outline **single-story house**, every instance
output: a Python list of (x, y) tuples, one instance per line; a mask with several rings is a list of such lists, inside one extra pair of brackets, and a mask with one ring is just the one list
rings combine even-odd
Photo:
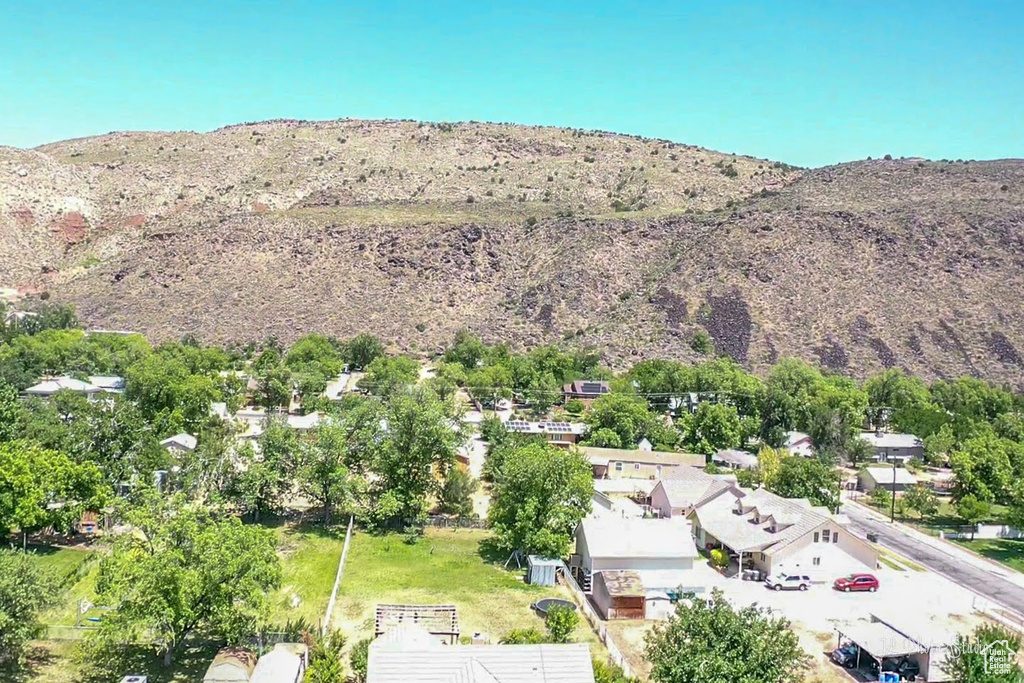
[(370, 645), (367, 670), (367, 683), (532, 683), (543, 681), (554, 683), (595, 683), (589, 645), (582, 643), (531, 645), (441, 645), (423, 634), (421, 629), (403, 628), (399, 633), (381, 635)]
[(619, 496), (611, 496), (595, 490), (592, 499), (592, 516), (634, 517), (644, 517), (645, 513), (644, 507), (627, 497)]
[(816, 581), (829, 581), (841, 575), (874, 570), (878, 563), (878, 550), (853, 534), (845, 527), (843, 518), (832, 514), (825, 508), (812, 506), (806, 499), (786, 499), (764, 489), (752, 490), (732, 485), (728, 491), (695, 507), (688, 515), (698, 544), (703, 548), (723, 548), (736, 557), (738, 567), (752, 567), (766, 574), (782, 571), (802, 571)]
[(680, 466), (701, 467), (705, 464), (703, 455), (662, 451), (634, 450), (581, 446), (580, 450), (589, 460), (593, 468), (594, 477), (598, 479), (607, 478), (629, 478), (660, 479), (669, 470)]
[(299, 643), (277, 643), (270, 652), (260, 657), (252, 673), (249, 683), (302, 683), (308, 657), (306, 645)]
[(209, 666), (203, 679), (203, 683), (249, 683), (257, 660), (256, 655), (248, 649), (240, 647), (229, 647), (220, 650)]
[(893, 461), (904, 462), (912, 458), (923, 459), (924, 453), (922, 440), (911, 434), (886, 433), (878, 431), (879, 432), (862, 432), (860, 438), (868, 442), (874, 449), (873, 460), (877, 462), (889, 462)]
[(159, 443), (167, 450), (176, 454), (185, 454), (194, 451), (197, 446), (197, 437), (186, 433), (179, 433), (163, 440)]
[(597, 610), (605, 620), (624, 619), (644, 619), (646, 615), (645, 603), (646, 591), (640, 574), (632, 570), (608, 570), (595, 573), (592, 580), (592, 600)]
[(538, 422), (510, 419), (505, 424), (507, 430), (511, 432), (542, 435), (549, 442), (560, 447), (568, 447), (578, 442), (588, 430), (587, 424), (582, 423), (560, 422)]
[(927, 622), (928, 617), (918, 612), (908, 614), (885, 613), (871, 613), (869, 620), (858, 620), (837, 625), (836, 630), (839, 635), (839, 643), (852, 642), (859, 647), (859, 662), (855, 662), (855, 666), (861, 667), (869, 657), (881, 664), (883, 660), (908, 658), (918, 663), (921, 680), (934, 681), (948, 681), (951, 677), (941, 668), (949, 653), (948, 646), (956, 642), (956, 636), (943, 629), (936, 629)]
[(68, 391), (83, 394), (91, 401), (98, 394), (102, 393), (104, 389), (91, 383), (66, 376), (46, 378), (22, 392), (27, 396), (33, 396), (43, 398), (49, 398), (61, 391)]
[(702, 469), (691, 467), (676, 467), (664, 474), (651, 493), (651, 506), (659, 511), (662, 517), (685, 516), (697, 505), (727, 491), (733, 482), (705, 473)]
[(750, 470), (755, 469), (758, 465), (758, 459), (756, 455), (745, 451), (735, 450), (722, 450), (712, 456), (712, 462), (719, 466), (731, 469), (741, 469)]
[(320, 413), (312, 413), (305, 415), (287, 415), (286, 422), (289, 427), (298, 431), (309, 431), (314, 429), (320, 425), (324, 416)]
[(586, 401), (591, 401), (605, 394), (610, 393), (610, 387), (608, 382), (604, 381), (579, 380), (566, 384), (563, 388), (563, 396), (566, 401), (574, 399)]
[(612, 570), (632, 570), (638, 573), (646, 589), (673, 591), (692, 582), (691, 569), (698, 554), (689, 526), (681, 520), (606, 516), (584, 518), (575, 531), (576, 551), (570, 562), (571, 567), (578, 567), (578, 574), (585, 582), (597, 572)]
[(859, 488), (865, 492), (869, 492), (876, 488), (880, 487), (895, 493), (902, 492), (917, 484), (917, 478), (903, 467), (866, 467), (858, 473), (857, 479)]
[(812, 457), (814, 453), (813, 441), (809, 435), (801, 432), (794, 431), (786, 432), (786, 442), (783, 448), (791, 454), (803, 457)]

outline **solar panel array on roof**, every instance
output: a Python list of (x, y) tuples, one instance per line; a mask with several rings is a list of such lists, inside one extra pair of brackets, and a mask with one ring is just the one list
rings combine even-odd
[(520, 420), (509, 420), (506, 424), (508, 430), (515, 431), (529, 431), (530, 427), (530, 423), (526, 421)]
[(561, 422), (552, 422), (550, 423), (542, 424), (541, 427), (547, 429), (547, 431), (552, 432), (568, 433), (572, 431), (572, 429), (569, 423)]
[(582, 382), (582, 393), (589, 394), (597, 394), (604, 393), (605, 387), (603, 383), (597, 382)]

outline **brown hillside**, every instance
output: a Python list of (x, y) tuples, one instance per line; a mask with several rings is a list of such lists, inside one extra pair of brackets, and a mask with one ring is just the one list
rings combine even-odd
[(433, 350), (466, 325), (488, 338), (526, 345), (563, 339), (603, 349), (613, 361), (652, 355), (693, 358), (689, 339), (703, 326), (721, 350), (757, 369), (782, 355), (798, 355), (855, 375), (895, 364), (929, 377), (974, 374), (1021, 384), (1024, 335), (1019, 298), (1024, 288), (1024, 163), (1016, 161), (953, 163), (912, 160), (863, 162), (802, 172), (785, 165), (667, 142), (601, 133), (492, 124), (339, 121), (326, 123), (275, 122), (231, 127), (208, 133), (130, 133), (64, 142), (29, 151), (0, 148), (0, 287), (35, 286), (74, 303), (90, 325), (140, 329), (158, 340), (193, 332), (209, 340), (290, 339), (310, 329), (344, 336), (370, 329), (407, 350)]

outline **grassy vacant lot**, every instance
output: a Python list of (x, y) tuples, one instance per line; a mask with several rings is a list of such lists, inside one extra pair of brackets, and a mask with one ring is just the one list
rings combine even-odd
[[(965, 525), (964, 521), (957, 515), (955, 508), (949, 499), (939, 499), (939, 506), (935, 514), (926, 518), (921, 518), (917, 513), (908, 511), (905, 515), (900, 515), (897, 508), (896, 520), (913, 525), (930, 534), (937, 535), (941, 531), (955, 531), (962, 530)], [(992, 503), (988, 516), (982, 523), (989, 524), (1002, 524), (1007, 512), (1007, 507)], [(859, 501), (871, 507), (888, 516), (890, 512), (889, 504), (881, 505), (875, 504), (869, 497), (865, 496)]]
[(323, 619), (335, 578), (344, 543), (345, 527), (328, 529), (318, 526), (297, 526), (287, 525), (279, 528), (279, 553), (282, 558), (282, 587), (271, 599), (271, 621), (281, 623), (303, 619), (313, 625), (319, 624)]
[[(531, 611), (530, 604), (547, 596), (569, 597), (563, 587), (545, 588), (524, 584), (522, 572), (505, 570), (502, 566), (506, 558), (487, 553), (485, 541), (489, 538), (489, 532), (477, 530), (453, 530), (428, 529), (426, 536), (410, 545), (402, 536), (376, 536), (360, 533), (354, 535), (346, 563), (332, 624), (357, 638), (372, 636), (374, 607), (379, 603), (426, 604), (455, 604), (458, 608), (462, 634), (471, 636), (475, 632), (487, 633), (495, 641), (509, 630), (534, 626), (543, 630), (543, 621)], [(595, 637), (583, 620), (574, 637), (579, 641), (593, 641)]]
[(1024, 572), (1024, 540), (1002, 539), (976, 539), (972, 540), (958, 540), (957, 543), (988, 558), (999, 562), (1017, 571)]

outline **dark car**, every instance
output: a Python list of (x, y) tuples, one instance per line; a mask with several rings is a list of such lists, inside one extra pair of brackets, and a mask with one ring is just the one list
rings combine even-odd
[(879, 588), (879, 583), (877, 578), (870, 574), (853, 574), (838, 579), (834, 582), (833, 586), (835, 590), (846, 592), (862, 591), (873, 592)]
[(905, 657), (894, 659), (887, 659), (883, 661), (882, 670), (889, 672), (894, 672), (899, 675), (901, 680), (911, 681), (915, 681), (920, 674), (920, 666), (915, 660)]
[(854, 644), (848, 643), (832, 651), (830, 657), (833, 662), (845, 668), (853, 668), (857, 663), (859, 648)]

